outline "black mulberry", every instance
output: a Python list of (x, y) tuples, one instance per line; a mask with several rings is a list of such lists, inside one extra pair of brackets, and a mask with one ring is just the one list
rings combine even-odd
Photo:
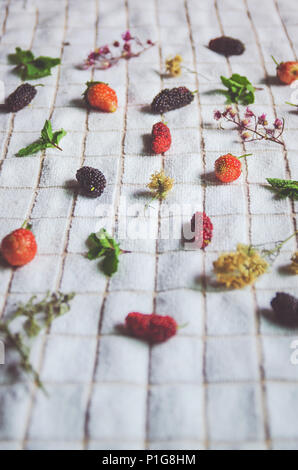
[(166, 89), (162, 90), (152, 101), (151, 108), (152, 112), (157, 113), (162, 113), (183, 107), (191, 103), (194, 99), (194, 92), (192, 92), (185, 87), (176, 87), (178, 88)]
[(275, 297), (271, 301), (271, 305), (274, 312), (278, 321), (283, 324), (289, 326), (298, 326), (298, 299), (291, 295), (286, 293), (281, 292), (277, 292)]
[(210, 40), (208, 48), (212, 50), (227, 57), (233, 55), (240, 55), (244, 52), (245, 48), (245, 47), (241, 41), (227, 36), (223, 36)]
[(12, 112), (16, 112), (20, 110), (29, 105), (35, 96), (37, 92), (35, 87), (27, 83), (26, 83), (19, 86), (14, 92), (10, 94), (6, 100), (6, 107), (8, 111)]
[(106, 185), (106, 181), (105, 177), (102, 172), (97, 169), (88, 166), (84, 166), (78, 170), (76, 174), (76, 178), (83, 193), (88, 196), (94, 198), (98, 197), (102, 194), (104, 190)]

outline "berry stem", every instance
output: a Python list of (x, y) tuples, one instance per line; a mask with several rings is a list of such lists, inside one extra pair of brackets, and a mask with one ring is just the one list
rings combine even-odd
[(61, 151), (63, 151), (63, 149), (56, 144), (52, 143), (52, 145), (56, 148)]
[(279, 64), (280, 65), (273, 56), (272, 54), (271, 57), (278, 68)]
[(254, 154), (249, 153), (251, 154), (245, 154), (241, 156), (237, 157), (238, 159), (253, 155)]
[(298, 104), (296, 104), (289, 102), (285, 102), (285, 104), (292, 105), (290, 106), (297, 107), (298, 105)]

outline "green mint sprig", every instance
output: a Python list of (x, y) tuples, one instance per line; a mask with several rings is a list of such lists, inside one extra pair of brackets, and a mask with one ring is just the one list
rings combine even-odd
[[(27, 303), (20, 303), (15, 313), (4, 320), (0, 321), (0, 335), (4, 340), (6, 346), (12, 348), (17, 351), (20, 357), (20, 368), (33, 377), (34, 381), (37, 386), (45, 391), (44, 387), (38, 373), (33, 367), (30, 362), (30, 340), (38, 335), (42, 329), (50, 327), (54, 320), (68, 312), (70, 309), (70, 301), (74, 298), (75, 293), (64, 294), (59, 292), (57, 293), (47, 293), (46, 297), (39, 302), (35, 302), (36, 296), (31, 297)], [(11, 327), (12, 322), (19, 317), (23, 318), (22, 330), (14, 333)]]
[(106, 275), (110, 277), (117, 272), (118, 268), (119, 260), (119, 256), (123, 253), (128, 253), (128, 251), (122, 250), (119, 245), (107, 232), (103, 227), (98, 233), (91, 233), (88, 238), (88, 242), (91, 247), (87, 255), (87, 259), (92, 260), (101, 258), (103, 259), (102, 266), (103, 271)]
[(287, 180), (275, 178), (267, 178), (267, 181), (282, 199), (288, 197), (294, 200), (298, 200), (298, 181), (291, 180)]
[(226, 96), (227, 103), (239, 103), (243, 105), (248, 105), (254, 103), (255, 98), (254, 93), (256, 89), (251, 83), (245, 76), (241, 76), (238, 74), (234, 74), (229, 78), (222, 76), (220, 77), (223, 84), (229, 90), (221, 92)]
[(17, 47), (14, 54), (9, 54), (8, 58), (10, 63), (16, 65), (16, 72), (18, 73), (22, 80), (30, 80), (37, 79), (51, 75), (51, 69), (61, 63), (60, 58), (53, 58), (45, 56), (40, 56), (35, 58), (33, 53), (29, 50), (22, 50), (21, 48)]
[(16, 156), (18, 157), (22, 157), (34, 154), (38, 152), (47, 148), (56, 148), (61, 151), (63, 150), (59, 145), (60, 140), (66, 135), (66, 131), (63, 129), (53, 132), (51, 122), (47, 119), (41, 132), (41, 138), (26, 147), (19, 150)]

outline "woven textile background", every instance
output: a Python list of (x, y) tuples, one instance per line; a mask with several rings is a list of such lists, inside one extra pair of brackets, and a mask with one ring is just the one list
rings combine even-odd
[[(297, 229), (296, 205), (288, 199), (279, 200), (263, 186), (266, 177), (297, 178), (298, 114), (286, 104), (294, 90), (276, 83), (272, 54), (279, 60), (298, 60), (298, 3), (292, 0), (83, 0), (0, 0), (0, 78), (4, 82), (6, 96), (21, 83), (7, 63), (7, 55), (19, 46), (39, 54), (62, 58), (61, 66), (54, 68), (51, 76), (38, 81), (43, 83), (31, 106), (16, 114), (0, 113), (0, 238), (30, 219), (37, 239), (39, 252), (35, 260), (24, 268), (15, 270), (0, 264), (0, 316), (10, 313), (19, 301), (26, 301), (33, 293), (43, 296), (47, 289), (77, 292), (70, 313), (55, 322), (50, 331), (40, 336), (34, 346), (32, 360), (46, 386), (49, 396), (38, 390), (25, 376), (14, 383), (5, 366), (0, 366), (0, 449), (239, 449), (298, 448), (298, 366), (290, 364), (291, 342), (298, 337), (298, 331), (283, 328), (269, 321), (263, 313), (270, 308), (270, 300), (279, 289), (297, 295), (297, 277), (284, 274), (282, 269), (297, 248), (294, 238), (288, 243), (269, 274), (265, 275), (252, 287), (239, 291), (224, 291), (210, 286), (208, 281), (213, 261), (222, 250), (233, 250), (238, 242), (259, 244), (284, 239)], [(273, 143), (241, 143), (237, 132), (219, 131), (213, 119), (213, 109), (224, 107), (224, 96), (208, 93), (220, 86), (220, 75), (230, 76), (233, 71), (245, 75), (253, 84), (264, 89), (256, 93), (255, 111), (267, 113), (268, 118), (286, 117), (285, 148)], [(145, 186), (153, 172), (162, 168), (175, 179), (175, 185), (165, 204), (153, 204), (150, 234), (146, 240), (121, 240), (121, 246), (133, 253), (122, 255), (119, 272), (109, 281), (99, 270), (97, 263), (86, 260), (86, 237), (105, 225), (113, 235), (126, 216), (120, 205), (123, 198), (129, 206), (138, 202), (140, 231), (148, 226), (141, 209), (147, 201)], [(174, 142), (165, 157), (150, 155), (147, 137), (158, 117), (150, 114), (148, 106), (160, 89), (181, 84), (199, 92), (191, 105), (165, 115)], [(188, 222), (194, 210), (205, 210), (214, 224), (214, 238), (206, 251), (186, 251), (178, 238), (170, 240), (160, 235), (170, 222), (166, 204), (192, 204), (183, 215), (183, 221)], [(131, 311), (173, 315), (179, 324), (188, 323), (178, 335), (165, 344), (153, 347), (117, 333), (115, 326)], [(94, 47), (112, 42), (128, 29), (145, 41), (148, 37), (159, 43), (138, 58), (124, 61), (107, 71), (81, 71), (76, 67)], [(118, 95), (119, 109), (113, 114), (88, 112), (80, 99), (86, 83), (91, 78), (108, 82)], [(62, 127), (68, 132), (63, 141), (63, 153), (52, 149), (32, 157), (16, 158), (14, 153), (38, 137), (44, 121), (49, 117), (55, 130)], [(101, 199), (91, 200), (78, 195), (72, 184), (76, 170), (83, 164), (99, 168), (106, 175), (107, 187)], [(243, 174), (234, 184), (217, 185), (210, 176), (216, 157), (229, 152), (236, 154), (253, 153), (243, 164)], [(224, 33), (242, 40), (247, 48), (244, 54), (227, 59), (207, 49), (209, 40)], [(180, 53), (186, 65), (200, 74), (185, 73), (178, 79), (163, 77), (165, 57)], [(101, 204), (110, 205), (106, 215), (100, 211)]]

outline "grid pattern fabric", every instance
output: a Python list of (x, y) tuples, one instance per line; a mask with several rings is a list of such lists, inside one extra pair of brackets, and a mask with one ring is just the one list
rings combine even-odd
[[(286, 104), (293, 89), (277, 84), (271, 54), (280, 60), (298, 60), (298, 4), (292, 0), (146, 0), (84, 0), (1, 0), (0, 78), (4, 81), (7, 96), (21, 83), (5, 57), (18, 46), (43, 55), (61, 58), (62, 64), (44, 79), (31, 106), (16, 114), (0, 113), (0, 238), (29, 218), (38, 242), (39, 254), (33, 262), (19, 270), (0, 265), (0, 315), (8, 315), (19, 301), (26, 301), (34, 294), (42, 297), (47, 290), (76, 291), (71, 312), (55, 322), (50, 330), (40, 336), (33, 347), (32, 360), (48, 390), (47, 397), (24, 377), (14, 383), (3, 365), (0, 370), (0, 449), (298, 449), (298, 367), (290, 364), (291, 342), (298, 336), (298, 331), (284, 329), (270, 322), (264, 314), (277, 289), (297, 295), (297, 278), (283, 274), (283, 267), (297, 247), (294, 238), (288, 243), (269, 274), (265, 275), (253, 286), (240, 291), (224, 291), (208, 285), (213, 261), (222, 250), (233, 250), (238, 242), (257, 244), (282, 240), (297, 229), (296, 205), (288, 199), (278, 201), (263, 185), (266, 176), (297, 179), (297, 151), (298, 117)], [(267, 142), (242, 144), (236, 132), (218, 130), (213, 120), (213, 109), (224, 107), (224, 96), (209, 93), (220, 85), (220, 75), (230, 76), (232, 72), (243, 74), (264, 90), (256, 92), (255, 111), (267, 113), (269, 118), (285, 117), (284, 147)], [(162, 168), (175, 179), (175, 186), (165, 203), (155, 204), (149, 231), (144, 217), (137, 219), (148, 235), (146, 240), (121, 239), (121, 247), (133, 252), (122, 255), (119, 272), (109, 280), (100, 273), (96, 262), (91, 263), (84, 258), (86, 237), (103, 226), (116, 235), (124, 221), (134, 223), (134, 212), (127, 218), (121, 204), (122, 198), (138, 212), (148, 200), (144, 190), (151, 173)], [(182, 84), (199, 92), (191, 105), (165, 116), (173, 138), (172, 148), (164, 157), (149, 155), (147, 138), (156, 119), (147, 109), (153, 97), (163, 88)], [(170, 223), (166, 204), (186, 204), (182, 222), (189, 220), (193, 208), (206, 211), (214, 224), (214, 239), (205, 251), (185, 251), (178, 237), (169, 240), (161, 235)], [(117, 333), (115, 326), (131, 311), (173, 315), (179, 324), (188, 324), (166, 344), (152, 347)], [(158, 44), (136, 59), (125, 61), (106, 71), (78, 70), (77, 66), (94, 47), (116, 40), (127, 29), (141, 38), (156, 40)], [(119, 110), (111, 115), (87, 111), (81, 100), (85, 82), (91, 79), (106, 81), (118, 92)], [(38, 136), (45, 119), (51, 119), (54, 129), (66, 128), (62, 154), (53, 148), (33, 157), (15, 158), (15, 152)], [(227, 186), (214, 183), (209, 179), (216, 157), (229, 151), (235, 154), (254, 153), (243, 165), (243, 174), (236, 182)], [(78, 195), (72, 184), (76, 170), (84, 164), (103, 170), (108, 184), (100, 200), (91, 200)], [(238, 38), (246, 44), (245, 54), (227, 59), (205, 48), (209, 40), (222, 34)], [(162, 72), (166, 56), (180, 53), (186, 65), (199, 74), (184, 73), (180, 78), (165, 78)]]

